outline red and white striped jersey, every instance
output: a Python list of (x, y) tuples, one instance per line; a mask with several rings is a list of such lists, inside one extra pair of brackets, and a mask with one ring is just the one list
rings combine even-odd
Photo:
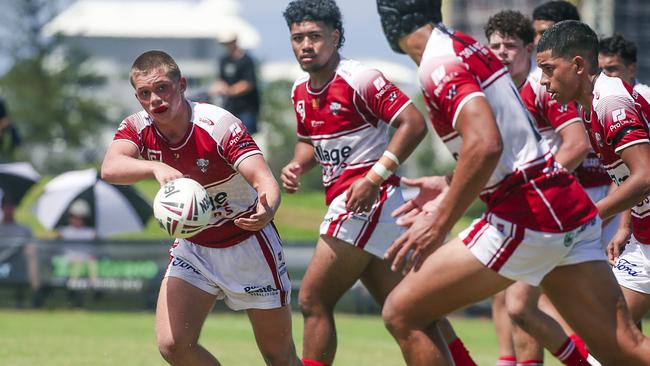
[[(554, 100), (541, 83), (542, 70), (538, 67), (534, 67), (529, 74), (525, 83), (520, 89), (520, 93), (526, 107), (536, 121), (536, 126), (542, 137), (548, 144), (554, 154), (559, 150), (562, 140), (559, 132), (567, 126), (573, 123), (583, 123), (575, 103), (570, 103), (566, 105), (560, 105)], [(575, 169), (574, 174), (582, 186), (586, 188), (597, 187), (610, 184), (611, 180), (595, 152), (590, 152), (583, 162)]]
[(503, 151), (497, 166), (481, 194), (481, 198), (486, 202), (488, 211), (504, 219), (530, 229), (546, 232), (566, 232), (586, 223), (597, 214), (597, 209), (575, 179), (555, 162), (547, 144), (543, 142), (507, 70), (489, 49), (469, 36), (462, 33), (449, 30), (439, 23), (434, 29), (424, 52), (419, 70), (419, 77), (433, 126), (455, 158), (459, 157), (463, 137), (455, 130), (459, 113), (467, 102), (476, 97), (485, 97), (491, 106), (501, 136)]
[[(619, 185), (629, 177), (630, 171), (620, 157), (622, 151), (631, 146), (643, 143), (650, 143), (648, 120), (650, 113), (650, 105), (638, 92), (619, 78), (613, 78), (601, 73), (598, 77), (594, 85), (592, 107), (589, 112), (582, 110), (583, 116), (587, 126), (593, 148), (597, 151), (612, 180)], [(650, 195), (631, 209), (632, 215), (633, 233), (639, 242), (650, 245)]]
[(175, 144), (170, 144), (157, 128), (152, 118), (143, 110), (122, 120), (113, 141), (124, 140), (134, 143), (143, 159), (163, 162), (203, 185), (214, 201), (214, 215), (207, 228), (189, 239), (194, 243), (209, 247), (226, 247), (234, 245), (251, 236), (253, 232), (241, 229), (233, 223), (236, 218), (248, 216), (256, 211), (257, 193), (237, 171), (238, 165), (246, 158), (261, 152), (240, 121), (224, 109), (208, 104), (189, 102), (192, 114), (190, 127), (181, 141)]
[[(316, 159), (321, 164), (327, 204), (344, 191), (357, 179), (364, 176), (379, 159), (387, 147), (390, 139), (388, 129), (393, 120), (412, 102), (400, 90), (377, 70), (368, 67), (354, 60), (342, 59), (338, 65), (334, 76), (326, 85), (319, 89), (312, 89), (309, 76), (300, 77), (294, 84), (291, 96), (297, 119), (297, 133), (299, 138), (308, 141), (314, 146)], [(395, 184), (396, 177), (388, 180)]]

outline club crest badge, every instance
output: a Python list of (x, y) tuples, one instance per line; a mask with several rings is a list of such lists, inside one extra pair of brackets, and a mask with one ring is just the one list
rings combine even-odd
[(333, 115), (338, 115), (338, 114), (342, 107), (340, 103), (334, 102), (333, 101), (330, 105), (330, 110)]
[(204, 173), (206, 173), (208, 169), (209, 161), (209, 160), (200, 158), (202, 159), (197, 159), (196, 162), (197, 167)]

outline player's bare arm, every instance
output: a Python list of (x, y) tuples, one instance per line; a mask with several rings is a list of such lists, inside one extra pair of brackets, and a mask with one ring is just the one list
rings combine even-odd
[(575, 170), (586, 157), (591, 149), (588, 139), (588, 136), (583, 125), (580, 120), (579, 120), (561, 129), (558, 133), (562, 139), (562, 143), (559, 149), (555, 155), (555, 160), (569, 171)]
[[(392, 172), (398, 168), (399, 164), (407, 159), (416, 147), (423, 139), (427, 132), (424, 118), (414, 105), (410, 104), (394, 119), (393, 124), (397, 129), (387, 148), (388, 153), (380, 158), (379, 163)], [(365, 177), (358, 180), (349, 187), (347, 194), (348, 198), (346, 204), (348, 210), (354, 212), (367, 212), (377, 200), (379, 189), (383, 180), (374, 170), (370, 170)], [(389, 154), (395, 157), (397, 161), (394, 161)]]
[(295, 146), (293, 159), (281, 170), (281, 180), (284, 188), (287, 193), (293, 193), (297, 192), (300, 186), (300, 176), (308, 171), (318, 164), (315, 158), (314, 147), (308, 142), (300, 139)]
[(143, 160), (139, 159), (139, 153), (137, 147), (132, 143), (127, 141), (117, 140), (110, 145), (105, 156), (101, 169), (102, 180), (103, 179), (110, 183), (127, 185), (135, 183), (142, 180), (154, 178), (162, 185), (170, 181), (183, 176), (183, 174), (176, 169), (161, 162)]
[(620, 255), (623, 251), (631, 236), (632, 232), (631, 214), (631, 210), (626, 210), (620, 214), (620, 220), (619, 225), (617, 231), (608, 244), (606, 251), (609, 263), (613, 265), (616, 260)]
[(630, 176), (623, 181), (617, 189), (596, 204), (598, 208), (600, 217), (605, 219), (634, 206), (646, 199), (650, 194), (650, 144), (642, 143), (625, 148), (620, 154), (621, 158), (630, 171)]
[(265, 227), (273, 218), (280, 204), (280, 192), (279, 187), (261, 153), (247, 157), (238, 165), (237, 170), (258, 193), (258, 199), (257, 210), (254, 214), (247, 218), (239, 218), (235, 220), (235, 224), (243, 229), (251, 231), (258, 231)]
[[(404, 269), (408, 271), (412, 268), (417, 269), (424, 259), (443, 243), (445, 237), (455, 223), (479, 194), (496, 167), (502, 151), (502, 143), (498, 128), (492, 111), (485, 97), (478, 96), (468, 101), (459, 113), (456, 128), (462, 137), (463, 141), (454, 175), (449, 187), (441, 202), (435, 206), (435, 210), (428, 212), (423, 211), (406, 233), (396, 240), (386, 253), (386, 258), (393, 259), (392, 269), (397, 270), (405, 260)], [(413, 249), (412, 255), (407, 260), (407, 254)]]

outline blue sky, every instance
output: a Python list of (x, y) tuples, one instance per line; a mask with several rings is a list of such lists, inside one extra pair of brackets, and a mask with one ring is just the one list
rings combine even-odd
[[(347, 58), (379, 58), (414, 67), (416, 66), (405, 56), (393, 53), (384, 38), (376, 8), (375, 0), (337, 0), (342, 13), (346, 40), (341, 52)], [(257, 28), (262, 37), (262, 42), (259, 48), (253, 52), (258, 59), (265, 60), (293, 60), (293, 54), (290, 47), (288, 29), (281, 14), (290, 0), (240, 0), (241, 8), (241, 16)]]

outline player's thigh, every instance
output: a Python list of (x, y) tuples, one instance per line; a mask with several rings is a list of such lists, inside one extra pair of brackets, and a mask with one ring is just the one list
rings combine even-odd
[(623, 296), (610, 268), (605, 261), (593, 261), (557, 267), (544, 278), (542, 285), (544, 291), (560, 313), (569, 324), (586, 342), (598, 358), (599, 352), (611, 352), (620, 342), (624, 342), (634, 335), (635, 326), (630, 316)]
[(643, 318), (650, 310), (650, 294), (640, 292), (623, 287), (621, 287), (624, 297), (630, 311), (632, 318), (637, 322), (643, 319)]
[(398, 272), (392, 271), (390, 268), (390, 261), (383, 259), (373, 257), (361, 276), (362, 282), (378, 304), (383, 304), (387, 296), (400, 281), (404, 277)]
[(247, 313), (252, 326), (257, 343), (260, 349), (264, 352), (278, 352), (282, 350), (286, 352), (290, 351), (294, 348), (293, 344), (292, 331), (291, 312), (289, 304), (285, 306), (273, 309), (248, 309)]
[(386, 301), (383, 314), (386, 321), (397, 318), (402, 322), (413, 325), (429, 324), (434, 321), (457, 309), (488, 297), (507, 287), (512, 281), (501, 276), (484, 266), (465, 246), (458, 237), (438, 249), (425, 260), (419, 270), (409, 272), (389, 295)]
[(308, 266), (302, 281), (299, 296), (301, 304), (315, 301), (333, 307), (342, 295), (360, 278), (373, 256), (366, 252), (347, 243), (329, 236), (322, 235), (317, 243), (315, 252)]
[(526, 314), (527, 310), (536, 308), (541, 292), (539, 288), (521, 281), (517, 281), (506, 289), (506, 306), (509, 314), (517, 316)]
[(159, 293), (156, 311), (156, 334), (159, 343), (177, 343), (194, 344), (198, 339), (201, 329), (206, 318), (213, 306), (216, 300), (216, 296), (208, 293), (198, 288), (179, 278), (173, 277), (165, 277), (162, 282)]

